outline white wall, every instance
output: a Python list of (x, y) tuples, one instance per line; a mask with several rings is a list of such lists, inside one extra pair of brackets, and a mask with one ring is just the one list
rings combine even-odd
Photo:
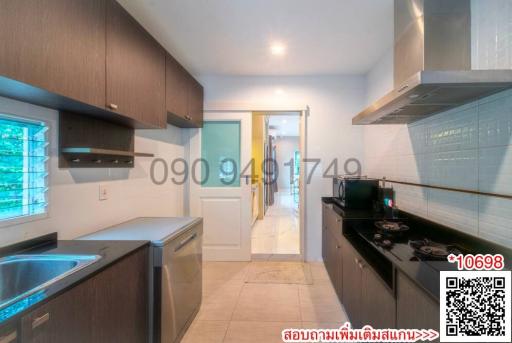
[[(0, 227), (0, 247), (26, 239), (52, 232), (58, 232), (60, 239), (70, 239), (139, 216), (172, 216), (181, 215), (183, 211), (183, 187), (168, 182), (161, 186), (153, 185), (148, 174), (152, 158), (136, 158), (134, 169), (58, 169), (57, 148), (58, 112), (53, 110), (0, 97), (0, 113), (14, 114), (43, 120), (49, 123), (50, 153), (49, 168), (49, 214), (47, 218), (9, 227)], [(170, 126), (165, 130), (136, 130), (135, 145), (136, 151), (152, 153), (169, 161), (173, 158), (183, 157), (184, 153), (181, 130)], [(108, 200), (99, 201), (99, 184), (107, 185), (110, 194)]]
[[(365, 77), (351, 76), (286, 77), (242, 77), (204, 76), (199, 78), (205, 89), (205, 103), (206, 109), (216, 109), (253, 106), (270, 110), (276, 107), (296, 107), (289, 110), (298, 109), (305, 104), (310, 106), (310, 115), (308, 119), (307, 140), (307, 150), (308, 158), (318, 158), (322, 161), (313, 175), (311, 182), (307, 187), (306, 235), (305, 239), (306, 247), (306, 259), (311, 260), (321, 260), (321, 196), (327, 196), (331, 194), (331, 180), (322, 176), (323, 171), (334, 158), (338, 158), (341, 168), (346, 159), (353, 157), (362, 159), (362, 128), (351, 126), (351, 119), (365, 103)], [(282, 94), (275, 94), (278, 88), (282, 90)]]
[[(512, 195), (512, 91), (506, 91), (409, 125), (365, 126), (364, 131), (364, 170), (369, 176), (421, 183)], [(407, 186), (395, 186), (398, 207), (404, 210), (499, 244), (512, 247), (512, 201), (502, 199)], [(512, 68), (511, 52), (512, 44), (502, 44), (503, 40), (512, 37), (511, 2), (506, 0), (472, 0), (472, 24), (473, 68)], [(387, 53), (367, 75), (367, 105), (393, 88), (393, 62)], [(506, 12), (508, 16), (499, 15), (500, 11)], [(503, 20), (508, 20), (508, 25), (504, 24)]]
[(286, 136), (284, 137), (277, 137), (275, 142), (276, 148), (276, 157), (279, 173), (277, 182), (279, 191), (284, 191), (288, 192), (291, 187), (290, 182), (290, 168), (294, 169), (293, 166), (285, 166), (285, 163), (289, 164), (290, 160), (294, 158), (294, 153), (299, 150), (299, 137)]

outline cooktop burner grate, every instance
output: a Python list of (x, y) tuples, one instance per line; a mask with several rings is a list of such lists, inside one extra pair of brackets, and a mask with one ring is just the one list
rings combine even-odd
[(409, 244), (413, 248), (415, 253), (419, 258), (427, 259), (440, 260), (446, 260), (449, 254), (461, 254), (461, 252), (458, 248), (453, 245), (450, 245), (434, 242), (427, 239), (422, 239), (424, 240), (410, 241)]
[(404, 232), (409, 230), (409, 227), (400, 222), (394, 222), (383, 220), (385, 221), (379, 221), (375, 222), (375, 226), (382, 232), (387, 233), (392, 233), (390, 234)]

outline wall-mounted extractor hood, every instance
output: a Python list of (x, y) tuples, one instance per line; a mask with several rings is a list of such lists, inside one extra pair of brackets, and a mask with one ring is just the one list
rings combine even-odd
[(410, 123), (512, 87), (512, 70), (471, 70), (471, 19), (470, 0), (395, 0), (394, 86), (394, 90), (375, 102), (353, 118), (353, 125), (381, 124), (395, 124)]

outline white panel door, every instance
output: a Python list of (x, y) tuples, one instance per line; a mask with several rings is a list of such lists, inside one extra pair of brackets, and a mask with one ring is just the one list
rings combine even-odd
[[(251, 168), (243, 169), (251, 162), (252, 126), (252, 112), (231, 112), (223, 113), (213, 112), (204, 114), (204, 127), (191, 137), (190, 144), (190, 160), (192, 176), (190, 186), (190, 215), (203, 217), (204, 225), (203, 256), (204, 260), (223, 261), (250, 261), (251, 254)], [(241, 171), (248, 177), (241, 177)]]

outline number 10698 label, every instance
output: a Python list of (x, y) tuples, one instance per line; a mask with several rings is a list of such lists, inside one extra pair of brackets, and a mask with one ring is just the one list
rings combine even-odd
[(477, 255), (469, 254), (461, 254), (457, 255), (451, 254), (448, 257), (448, 262), (457, 264), (458, 270), (474, 270), (478, 271), (495, 270), (501, 270), (505, 267), (503, 255), (499, 254), (475, 254)]

